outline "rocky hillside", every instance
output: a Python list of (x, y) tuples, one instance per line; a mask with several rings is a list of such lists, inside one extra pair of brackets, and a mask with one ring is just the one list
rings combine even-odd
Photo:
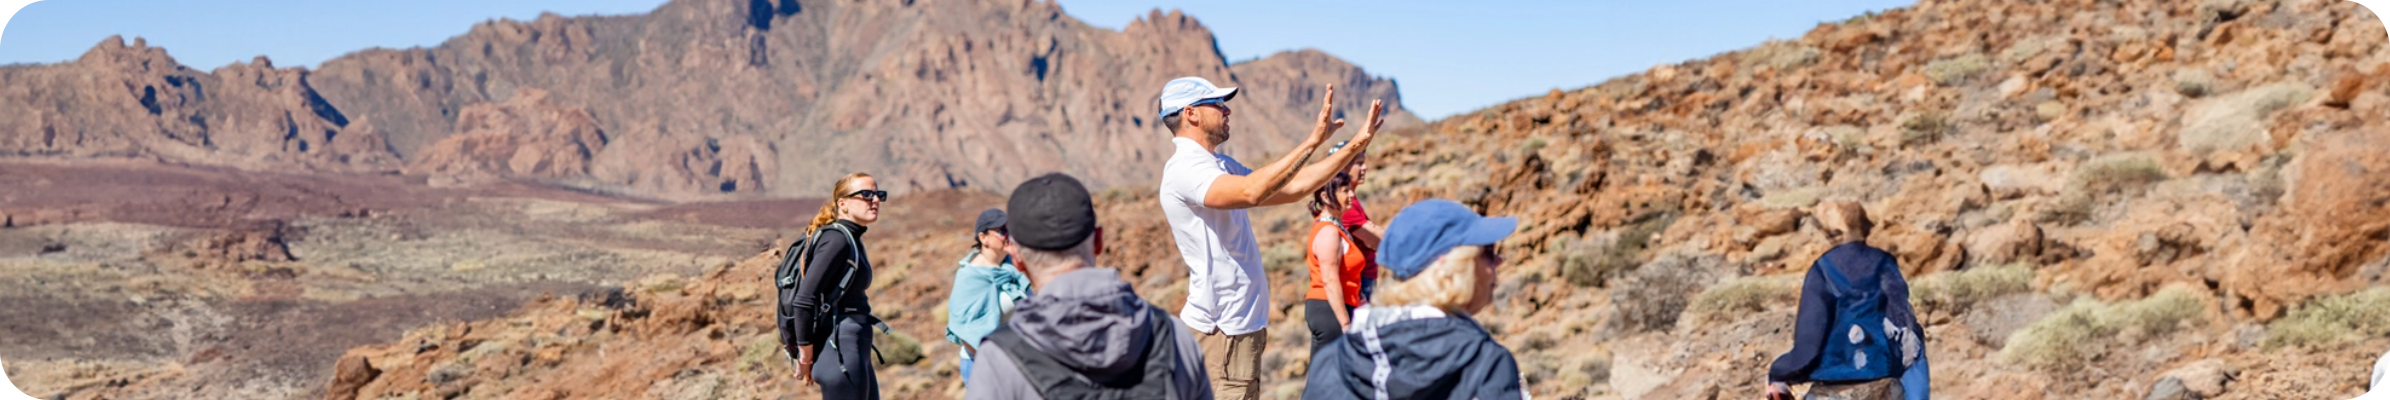
[(1802, 36), (1449, 118), (1431, 125), (1433, 140), (1398, 141), (1376, 150), (1380, 168), (1363, 192), (1396, 202), (1443, 196), (1525, 219), (1503, 287), (1507, 305), (1491, 319), (1527, 361), (1538, 392), (1654, 398), (1725, 398), (1757, 395), (1767, 362), (1786, 349), (1799, 275), (1829, 245), (1805, 215), (1820, 200), (1860, 200), (1879, 223), (1869, 242), (1898, 254), (1929, 323), (1938, 395), (1959, 398), (2346, 398), (2362, 391), (2369, 360), (2388, 346), (2382, 322), (2390, 239), (2390, 67), (2382, 21), (2355, 3), (2323, 1), (1959, 1), (1932, 1), (1822, 26)]
[(1384, 99), (1396, 109), (1393, 126), (1420, 122), (1401, 109), (1395, 84), (1318, 51), (1296, 51), (1231, 66), (1219, 53), (1209, 30), (1185, 14), (1156, 12), (1115, 31), (1086, 25), (1051, 2), (677, 0), (644, 15), (567, 17), (547, 15), (532, 21), (494, 20), (432, 48), (365, 50), (324, 62), (318, 69), (275, 68), (265, 58), (204, 72), (180, 65), (161, 49), (112, 37), (71, 63), (0, 68), (0, 105), (17, 113), (0, 122), (0, 154), (50, 158), (126, 157), (246, 168), (333, 171), (402, 171), (454, 184), (519, 177), (642, 196), (685, 199), (726, 193), (809, 196), (844, 171), (874, 171), (893, 189), (1000, 188), (1046, 170), (1080, 171), (1098, 187), (1151, 180), (1169, 143), (1153, 119), (1153, 99), (1162, 81), (1189, 74), (1253, 88), (1242, 97), (1244, 156), (1288, 146), (1310, 127), (1302, 113), (1316, 106), (1322, 85), (1337, 84), (1347, 93), (1339, 107), (1358, 113), (1371, 99)]
[[(1419, 198), (1451, 198), (1526, 221), (1509, 243), (1497, 307), (1481, 320), (1517, 354), (1538, 397), (1702, 399), (1757, 396), (1767, 362), (1787, 348), (1799, 275), (1828, 245), (1805, 211), (1820, 200), (1860, 200), (1879, 223), (1869, 242), (1898, 254), (1928, 326), (1937, 396), (1951, 398), (2347, 398), (2363, 391), (2366, 369), (2389, 341), (2390, 201), (2390, 64), (2382, 21), (2354, 3), (2321, 0), (2168, 2), (2144, 0), (2012, 1), (1939, 0), (1823, 25), (1803, 36), (1456, 116), (1372, 149), (1375, 170), (1361, 190), (1383, 219)], [(771, 348), (761, 277), (777, 254), (767, 253), (693, 277), (662, 275), (623, 285), (623, 296), (551, 299), (500, 318), (419, 328), (399, 341), (351, 350), (327, 390), (335, 398), (773, 398), (806, 395)], [(889, 272), (872, 290), (901, 335), (882, 338), (889, 357), (882, 379), (892, 398), (945, 398), (957, 394), (949, 346), (938, 339), (943, 283), (964, 242), (957, 222), (875, 246)], [(1183, 302), (1182, 277), (1149, 188), (1108, 190), (1098, 196), (1110, 246), (1104, 258), (1164, 308)], [(1300, 386), (1304, 329), (1291, 295), (1303, 278), (1293, 237), (1306, 219), (1290, 206), (1256, 213), (1277, 294), (1266, 395), (1290, 399)]]

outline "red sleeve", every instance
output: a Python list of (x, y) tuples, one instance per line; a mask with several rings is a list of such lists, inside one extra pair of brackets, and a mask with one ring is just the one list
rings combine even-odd
[(1369, 216), (1356, 196), (1347, 208), (1342, 218), (1344, 225), (1349, 229), (1368, 224), (1370, 221)]

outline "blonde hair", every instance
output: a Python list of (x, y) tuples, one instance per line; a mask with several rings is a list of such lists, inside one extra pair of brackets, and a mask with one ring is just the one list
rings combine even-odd
[(806, 234), (810, 234), (838, 219), (838, 207), (844, 196), (854, 190), (852, 186), (856, 180), (863, 178), (871, 178), (869, 174), (861, 172), (855, 172), (842, 177), (835, 182), (831, 193), (805, 230)]
[(1476, 263), (1483, 250), (1482, 246), (1461, 246), (1452, 249), (1436, 260), (1420, 273), (1407, 280), (1395, 279), (1390, 272), (1384, 272), (1385, 286), (1370, 301), (1372, 305), (1399, 306), (1430, 306), (1449, 313), (1465, 313), (1467, 307), (1477, 294), (1478, 286), (1476, 270)]

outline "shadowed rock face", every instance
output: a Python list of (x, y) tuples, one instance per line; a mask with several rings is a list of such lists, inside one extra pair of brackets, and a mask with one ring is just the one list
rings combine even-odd
[[(25, 114), (0, 122), (0, 153), (51, 157), (132, 157), (256, 168), (298, 167), (343, 171), (404, 171), (452, 181), (494, 176), (526, 177), (611, 192), (679, 199), (721, 194), (813, 195), (850, 170), (872, 172), (894, 190), (960, 187), (1001, 189), (1037, 173), (1070, 170), (1098, 187), (1153, 180), (1170, 144), (1156, 122), (1154, 98), (1167, 79), (1192, 75), (1250, 88), (1238, 97), (1238, 136), (1225, 149), (1248, 159), (1288, 148), (1308, 130), (1323, 84), (1340, 85), (1340, 110), (1357, 118), (1373, 98), (1389, 102), (1392, 128), (1420, 122), (1401, 108), (1394, 83), (1315, 50), (1297, 51), (1232, 66), (1219, 54), (1210, 31), (1185, 14), (1157, 12), (1113, 32), (1067, 17), (1053, 2), (905, 1), (839, 2), (679, 0), (642, 15), (561, 17), (486, 22), (434, 48), (365, 50), (324, 62), (315, 72), (239, 63), (205, 75), (174, 63), (161, 49), (109, 40), (75, 63), (0, 68), (0, 81), (15, 89), (0, 100)], [(523, 106), (587, 115), (550, 119)], [(568, 131), (600, 140), (558, 141), (551, 134)]]

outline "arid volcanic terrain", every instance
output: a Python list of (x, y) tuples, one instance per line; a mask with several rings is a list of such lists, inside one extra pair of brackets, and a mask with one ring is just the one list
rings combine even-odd
[[(1858, 200), (1877, 218), (1871, 243), (1897, 254), (1911, 283), (1929, 340), (1936, 396), (1962, 399), (2347, 399), (2363, 392), (2372, 360), (2390, 346), (2390, 44), (2381, 19), (2354, 2), (2307, 0), (1938, 0), (1820, 25), (1803, 36), (1557, 91), (1407, 129), (1372, 149), (1373, 172), (1360, 190), (1379, 219), (1423, 198), (1450, 198), (1525, 221), (1502, 251), (1498, 304), (1479, 319), (1519, 358), (1537, 398), (1752, 399), (1760, 394), (1766, 363), (1788, 348), (1800, 275), (1829, 245), (1807, 212), (1823, 200)], [(47, 315), (151, 314), (149, 318), (25, 318), (0, 322), (0, 348), (34, 394), (74, 398), (552, 398), (776, 399), (812, 397), (773, 349), (765, 278), (778, 255), (773, 231), (707, 217), (758, 204), (680, 206), (609, 199), (565, 178), (462, 180), (409, 168), (398, 176), (229, 174), (259, 196), (164, 196), (205, 214), (279, 223), (211, 226), (195, 237), (138, 209), (44, 199), (11, 217), (60, 222), (0, 230), (11, 289), (52, 305)], [(872, 298), (897, 333), (882, 337), (881, 380), (891, 399), (956, 398), (955, 347), (941, 339), (947, 283), (972, 212), (999, 202), (986, 191), (920, 191), (893, 201), (889, 229), (874, 229)], [(1056, 167), (1113, 184), (1096, 194), (1108, 247), (1102, 263), (1120, 268), (1142, 295), (1175, 310), (1186, 296), (1149, 172), (1077, 169), (1076, 159)], [(1294, 242), (1308, 218), (1297, 206), (1254, 213), (1276, 298), (1264, 397), (1288, 399), (1300, 393), (1307, 345), (1298, 298), (1306, 276)], [(317, 340), (286, 374), (236, 372), (279, 353), (232, 350), (324, 324), (390, 324), (371, 340)], [(313, 307), (366, 310), (391, 304), (454, 304), (440, 324), (272, 318)], [(158, 167), (84, 163), (20, 180), (104, 180)], [(407, 187), (300, 217), (275, 217), (297, 200)], [(1264, 86), (1240, 68), (1314, 65), (1286, 55), (1229, 67), (1243, 85)], [(771, 56), (801, 22), (751, 28)], [(436, 240), (483, 256), (413, 254)], [(596, 254), (525, 259), (505, 250), (546, 243), (546, 254)], [(55, 349), (17, 362), (21, 336)], [(539, 100), (496, 104), (486, 114), (539, 108)], [(456, 286), (437, 303), (405, 294)], [(839, 7), (810, 4), (773, 22)], [(488, 309), (501, 300), (532, 300), (511, 310)], [(678, 1), (655, 15), (704, 8)], [(1120, 34), (1164, 27), (1152, 17)], [(1158, 159), (1107, 161), (1149, 169)]]

